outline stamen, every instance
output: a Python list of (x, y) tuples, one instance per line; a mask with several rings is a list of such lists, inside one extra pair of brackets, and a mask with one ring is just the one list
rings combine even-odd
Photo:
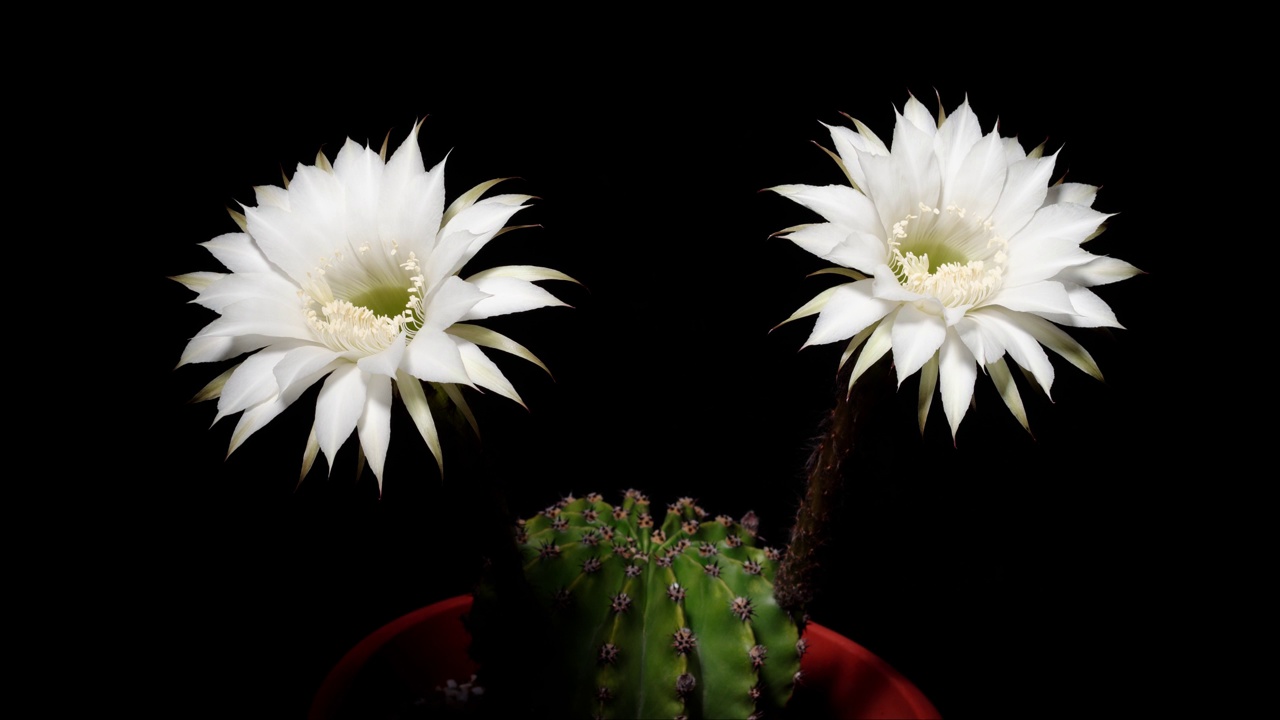
[(915, 293), (934, 298), (947, 307), (973, 306), (982, 302), (1000, 289), (1007, 259), (1008, 242), (994, 232), (992, 219), (966, 219), (967, 210), (954, 204), (947, 205), (945, 217), (939, 209), (920, 202), (918, 206), (921, 215), (909, 214), (892, 226), (889, 264), (903, 287)]
[[(411, 339), (418, 329), (425, 314), (424, 299), (427, 289), (416, 254), (410, 253), (407, 261), (397, 264), (406, 272), (408, 285), (402, 289), (375, 282), (383, 273), (372, 273), (362, 259), (371, 248), (366, 242), (358, 248), (361, 255), (348, 262), (340, 249), (329, 257), (322, 256), (314, 269), (306, 274), (307, 284), (299, 293), (308, 325), (325, 345), (336, 351), (369, 355), (386, 350), (402, 332)], [(398, 243), (392, 242), (387, 254), (393, 257), (398, 251)], [(399, 313), (392, 309), (399, 304), (398, 294), (406, 299)]]

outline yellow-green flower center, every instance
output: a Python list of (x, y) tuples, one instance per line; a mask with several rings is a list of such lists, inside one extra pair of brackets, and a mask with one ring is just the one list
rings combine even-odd
[(977, 305), (998, 291), (1007, 261), (1007, 242), (994, 231), (992, 220), (969, 217), (965, 209), (952, 205), (943, 210), (918, 203), (919, 214), (909, 214), (893, 226), (890, 247), (889, 265), (904, 288), (914, 293), (934, 298), (945, 306), (954, 308)]
[[(402, 332), (411, 338), (421, 325), (424, 310), (422, 298), (426, 285), (414, 252), (404, 262), (375, 264), (365, 257), (370, 246), (364, 245), (359, 260), (347, 260), (340, 251), (331, 258), (322, 257), (316, 269), (307, 275), (307, 285), (300, 292), (308, 325), (325, 345), (334, 350), (363, 356), (377, 353), (389, 347)], [(385, 259), (396, 260), (397, 249), (394, 244)]]

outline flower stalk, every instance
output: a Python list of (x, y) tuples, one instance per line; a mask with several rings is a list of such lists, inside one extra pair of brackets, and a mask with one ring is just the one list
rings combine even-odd
[(883, 359), (869, 369), (863, 382), (856, 383), (846, 392), (851, 367), (847, 364), (837, 377), (836, 404), (823, 423), (823, 434), (808, 460), (806, 488), (775, 582), (775, 594), (780, 607), (801, 618), (812, 602), (819, 584), (826, 545), (837, 535), (835, 522), (846, 493), (845, 481), (847, 461), (868, 435), (867, 416), (873, 414), (891, 393), (892, 384), (888, 382), (888, 362)]

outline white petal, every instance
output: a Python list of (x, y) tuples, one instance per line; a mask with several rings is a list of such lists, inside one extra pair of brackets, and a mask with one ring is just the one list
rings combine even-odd
[(396, 384), (403, 402), (420, 433), (436, 460), (441, 473), (443, 473), (442, 451), (438, 433), (420, 381), (402, 371), (397, 375)]
[(991, 216), (999, 233), (1006, 238), (1013, 237), (1026, 225), (1043, 202), (1047, 191), (1047, 184), (1056, 162), (1056, 154), (1047, 158), (1021, 160), (1009, 166), (999, 201)]
[(314, 334), (306, 322), (298, 301), (284, 302), (272, 299), (254, 299), (235, 302), (223, 308), (221, 317), (213, 321), (198, 333), (196, 337), (257, 335), (280, 338), (291, 338), (314, 341)]
[[(922, 131), (913, 124), (899, 120), (895, 126), (891, 158), (897, 166), (897, 175), (907, 182), (903, 187), (913, 206), (921, 202), (931, 206), (938, 205), (941, 178), (938, 159), (933, 146), (933, 123), (925, 123), (926, 131)], [(873, 189), (872, 196), (878, 207), (881, 193)], [(890, 224), (902, 218), (896, 217), (891, 220), (881, 217)]]
[(491, 390), (524, 406), (524, 403), (510, 382), (495, 364), (475, 344), (454, 336), (453, 340), (458, 348), (468, 373), (476, 385), (486, 389)]
[(841, 185), (818, 186), (802, 185), (781, 185), (769, 189), (817, 213), (829, 222), (842, 226), (846, 232), (856, 230), (878, 236), (884, 236), (884, 224), (876, 210), (876, 206), (862, 193), (852, 188)]
[(861, 166), (858, 150), (869, 154), (887, 154), (887, 152), (877, 153), (875, 148), (861, 135), (848, 128), (837, 126), (828, 126), (824, 125), (829, 131), (837, 153), (848, 177), (855, 187), (865, 187), (865, 174)]
[(406, 334), (402, 331), (387, 348), (373, 355), (364, 357), (357, 361), (357, 365), (363, 371), (379, 377), (394, 377), (400, 366), (401, 360), (404, 354), (406, 345)]
[(378, 230), (378, 215), (381, 201), (384, 164), (377, 153), (348, 139), (333, 162), (334, 175), (343, 186), (345, 206), (342, 213), (347, 244), (354, 252), (366, 245), (372, 245), (381, 241), (382, 237)]
[[(331, 364), (339, 359), (340, 354), (320, 345), (308, 344), (292, 348), (273, 368), (276, 385), (283, 391), (291, 391), (301, 380), (320, 374)], [(303, 390), (310, 385), (312, 381), (304, 384)]]
[(507, 195), (488, 198), (461, 212), (446, 224), (441, 231), (442, 237), (458, 232), (467, 231), (476, 237), (469, 245), (460, 260), (449, 272), (457, 272), (494, 237), (501, 231), (508, 220), (517, 212), (525, 208), (520, 202), (531, 197), (526, 195)]
[(893, 326), (892, 335), (894, 361), (899, 385), (908, 377), (918, 371), (928, 359), (934, 355), (948, 334), (946, 326), (940, 317), (919, 311), (913, 304), (902, 305)]
[(289, 209), (288, 190), (277, 186), (254, 186), (256, 205), (261, 206), (265, 205), (277, 207), (287, 210)]
[(851, 231), (844, 227), (833, 223), (822, 223), (805, 226), (784, 236), (805, 250), (821, 258), (870, 273), (876, 265), (884, 263), (887, 255), (886, 244), (873, 234), (857, 231)]
[(550, 371), (545, 364), (524, 346), (508, 337), (490, 329), (479, 326), (457, 323), (448, 328), (447, 333), (462, 338), (483, 347), (488, 347), (512, 354), (522, 358), (538, 366), (550, 375)]
[(472, 254), (470, 248), (479, 238), (470, 232), (461, 231), (441, 237), (422, 266), (422, 275), (429, 290), (437, 287), (449, 277), (456, 274)]
[(1075, 309), (1062, 283), (1051, 281), (1044, 281), (1020, 286), (1003, 288), (987, 302), (991, 305), (998, 305), (1014, 311), (1035, 313), (1041, 315), (1056, 314), (1072, 314)]
[(1007, 272), (1004, 278), (1005, 286), (1016, 286), (1051, 278), (1064, 269), (1091, 261), (1095, 256), (1078, 247), (1108, 216), (1083, 206), (1072, 204), (1056, 204), (1039, 209), (1025, 227), (1009, 241)]
[(193, 272), (175, 276), (169, 278), (198, 293), (203, 291), (220, 279), (228, 275), (224, 273), (214, 272)]
[(474, 285), (489, 296), (476, 303), (461, 319), (472, 320), (520, 312), (543, 307), (566, 305), (549, 292), (530, 282), (513, 278), (499, 277), (491, 277), (478, 280)]
[(823, 308), (807, 341), (804, 346), (823, 344), (848, 338), (881, 319), (895, 308), (898, 304), (873, 297), (871, 285), (873, 281), (869, 279), (838, 286)]
[[(937, 130), (937, 123), (931, 112), (912, 95), (905, 104), (902, 114), (897, 122), (901, 126), (903, 118), (911, 123), (914, 127), (931, 137)], [(894, 152), (898, 150), (895, 134)]]
[(824, 290), (794, 312), (786, 319), (776, 325), (770, 331), (790, 322), (817, 314), (825, 307), (840, 286), (834, 286)]
[(401, 366), (414, 377), (431, 382), (464, 384), (471, 385), (472, 383), (456, 345), (450, 337), (442, 331), (423, 327), (408, 344)]
[(420, 122), (387, 162), (383, 177), (383, 190), (378, 212), (378, 232), (384, 238), (398, 238), (410, 242), (406, 250), (417, 253), (419, 257), (427, 257), (435, 245), (442, 221), (445, 197), (445, 160), (439, 163), (429, 171), (425, 171), (418, 141)]
[(442, 330), (459, 321), (478, 303), (491, 296), (474, 283), (463, 280), (456, 276), (448, 276), (431, 297), (426, 309), (423, 326), (435, 330)]
[(244, 361), (228, 379), (223, 388), (219, 401), (215, 423), (223, 417), (238, 412), (278, 394), (279, 390), (273, 370), (289, 351), (296, 347), (296, 343), (285, 343), (267, 347), (248, 357)]
[(1006, 351), (1001, 335), (971, 317), (967, 316), (955, 325), (955, 330), (979, 365), (985, 366), (1001, 358)]
[(390, 414), (392, 399), (391, 378), (383, 375), (373, 375), (368, 378), (367, 395), (362, 413), (357, 423), (358, 436), (366, 458), (378, 482), (381, 491), (384, 467), (390, 439)]
[[(985, 325), (987, 329), (998, 337), (1010, 356), (1022, 367), (1030, 371), (1048, 396), (1054, 377), (1054, 370), (1046, 355), (1035, 338), (1022, 329), (1016, 318), (1033, 317), (1026, 314), (1011, 312), (999, 307), (994, 306), (977, 309), (969, 316), (976, 321)], [(988, 363), (995, 360), (989, 357)]]
[(275, 338), (259, 335), (246, 335), (242, 336), (207, 336), (194, 338), (187, 344), (178, 363), (179, 367), (191, 363), (214, 362), (229, 359), (270, 344)]
[(1088, 351), (1065, 332), (1048, 321), (1034, 315), (1014, 314), (1007, 319), (1042, 344), (1057, 353), (1076, 367), (1099, 380), (1103, 379), (1100, 370)]
[(892, 349), (892, 329), (899, 311), (895, 310), (878, 324), (866, 341), (854, 365), (849, 382), (850, 389), (859, 377), (876, 362)]
[(244, 300), (269, 299), (277, 303), (297, 305), (298, 287), (283, 275), (273, 272), (267, 273), (236, 273), (225, 275), (218, 281), (212, 283), (192, 302), (220, 313), (230, 304)]
[(239, 419), (230, 439), (227, 455), (228, 457), (245, 442), (250, 436), (263, 427), (282, 412), (289, 404), (277, 395), (273, 395), (260, 403), (246, 410)]
[(1049, 319), (1064, 325), (1075, 327), (1104, 327), (1123, 328), (1108, 304), (1090, 290), (1079, 286), (1067, 285), (1066, 291), (1074, 310), (1074, 314), (1055, 315), (1042, 313), (1038, 313)]
[(967, 412), (972, 396), (977, 373), (974, 359), (955, 331), (948, 331), (939, 351), (939, 364), (940, 386), (944, 410), (954, 439), (961, 422)]
[(1000, 358), (986, 366), (989, 374), (1004, 402), (1011, 412), (1024, 428), (1030, 431), (1029, 424), (1023, 403), (1008, 367), (1004, 360)]
[(988, 217), (997, 205), (1006, 179), (1007, 166), (1003, 154), (1000, 138), (993, 132), (976, 143), (957, 169), (955, 177), (950, 185), (943, 184), (938, 205), (944, 207), (954, 204), (981, 218)]
[(944, 190), (953, 183), (962, 163), (976, 143), (983, 138), (979, 121), (966, 101), (945, 119), (934, 138), (935, 151), (939, 158), (939, 168)]
[(315, 421), (317, 439), (331, 469), (335, 455), (355, 428), (364, 408), (370, 376), (362, 372), (353, 364), (342, 364), (328, 377), (317, 398)]
[(1048, 188), (1043, 203), (1047, 205), (1062, 203), (1073, 203), (1091, 207), (1096, 198), (1098, 188), (1091, 185), (1063, 182)]
[(1122, 260), (1105, 256), (1098, 256), (1084, 264), (1070, 267), (1059, 273), (1054, 279), (1067, 283), (1088, 287), (1107, 284), (1126, 279), (1142, 273), (1140, 269)]
[(939, 369), (938, 355), (934, 354), (922, 367), (917, 401), (917, 417), (919, 430), (923, 434), (937, 384)]
[(201, 244), (205, 248), (223, 265), (232, 272), (273, 272), (272, 266), (260, 249), (247, 233), (230, 233), (221, 235)]
[(553, 269), (538, 266), (526, 265), (510, 265), (491, 268), (478, 272), (466, 278), (468, 282), (474, 282), (480, 279), (494, 277), (509, 277), (529, 281), (557, 280), (578, 283), (578, 281), (564, 273)]
[(926, 297), (902, 287), (900, 282), (888, 265), (882, 263), (873, 270), (874, 278), (872, 288), (874, 297), (884, 300), (903, 303), (924, 300)]

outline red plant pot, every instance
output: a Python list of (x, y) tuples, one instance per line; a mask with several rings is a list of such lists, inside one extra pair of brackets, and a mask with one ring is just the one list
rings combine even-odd
[[(308, 720), (332, 720), (373, 715), (369, 706), (378, 704), (382, 691), (390, 689), (399, 697), (430, 697), (450, 680), (466, 682), (478, 667), (466, 653), (471, 639), (460, 619), (471, 608), (471, 596), (457, 596), (404, 615), (374, 632), (349, 651), (327, 676), (313, 700)], [(797, 686), (791, 705), (800, 717), (828, 717), (843, 720), (862, 718), (892, 718), (919, 719), (940, 717), (935, 707), (913, 684), (879, 658), (856, 643), (816, 623), (809, 623), (804, 634), (809, 648), (802, 660), (803, 683)]]

